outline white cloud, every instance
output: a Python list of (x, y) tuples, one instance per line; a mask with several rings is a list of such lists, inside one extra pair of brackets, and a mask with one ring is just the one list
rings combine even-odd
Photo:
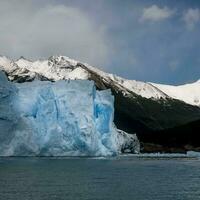
[(172, 10), (165, 6), (166, 7), (161, 8), (156, 5), (152, 5), (152, 6), (143, 9), (143, 13), (140, 19), (140, 21), (149, 21), (156, 22), (161, 21), (170, 17), (174, 14), (174, 10)]
[(171, 71), (175, 71), (179, 68), (180, 62), (179, 60), (173, 60), (169, 62), (169, 66), (171, 70)]
[(22, 55), (29, 58), (47, 57), (51, 55), (60, 54), (68, 56), (95, 65), (104, 65), (104, 63), (108, 61), (108, 56), (109, 50), (106, 43), (107, 41), (103, 28), (94, 24), (91, 18), (90, 18), (83, 12), (77, 8), (60, 5), (46, 5), (38, 4), (31, 0), (19, 0), (21, 1), (13, 0), (8, 1), (0, 1), (0, 11), (1, 15), (0, 22), (0, 54), (5, 54), (11, 57), (15, 57), (16, 58)]
[(200, 23), (200, 10), (198, 8), (194, 9), (191, 8), (187, 10), (183, 15), (183, 20), (185, 21), (186, 25), (189, 30), (193, 30), (195, 26), (199, 21)]

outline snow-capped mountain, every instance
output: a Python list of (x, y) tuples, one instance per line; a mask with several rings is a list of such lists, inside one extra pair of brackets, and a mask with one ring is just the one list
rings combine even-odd
[[(29, 77), (30, 80), (37, 79), (46, 79), (55, 81), (63, 79), (91, 79), (91, 73), (94, 73), (101, 77), (102, 81), (108, 84), (112, 82), (119, 90), (123, 91), (123, 95), (128, 95), (132, 92), (145, 98), (151, 98), (155, 100), (170, 98), (180, 100), (192, 105), (200, 106), (200, 80), (194, 83), (177, 86), (163, 85), (154, 83), (137, 81), (133, 80), (128, 80), (120, 77), (113, 74), (106, 73), (98, 69), (88, 65), (89, 64), (84, 64), (64, 56), (52, 56), (47, 60), (43, 60), (31, 61), (26, 59), (22, 57), (15, 61), (11, 60), (4, 56), (0, 57), (0, 68), (5, 71), (6, 71), (10, 80), (15, 80), (20, 82), (21, 79)], [(20, 79), (16, 78), (20, 76)]]
[(154, 86), (162, 91), (170, 97), (176, 99), (181, 100), (189, 104), (193, 105), (200, 106), (200, 82), (199, 80), (193, 83), (176, 86), (169, 85), (165, 85), (152, 83), (153, 87)]
[[(196, 147), (200, 147), (200, 136), (196, 133), (200, 133), (200, 81), (188, 84), (177, 86), (172, 86), (153, 83), (125, 79), (115, 75), (104, 72), (87, 64), (76, 61), (64, 56), (53, 56), (46, 60), (31, 61), (22, 57), (15, 61), (3, 56), (0, 59), (0, 69), (5, 71), (9, 80), (20, 83), (35, 80), (49, 80), (49, 81), (82, 79), (85, 80), (93, 80), (98, 90), (110, 88), (115, 98), (115, 104), (114, 121), (117, 127), (118, 128), (127, 132), (132, 133), (136, 132), (141, 142), (144, 143), (144, 149), (149, 152), (149, 146), (145, 144), (154, 143), (153, 148), (150, 144), (150, 151), (158, 151), (161, 145), (161, 150), (170, 152), (191, 150), (195, 150)], [(156, 145), (160, 145), (158, 149)]]

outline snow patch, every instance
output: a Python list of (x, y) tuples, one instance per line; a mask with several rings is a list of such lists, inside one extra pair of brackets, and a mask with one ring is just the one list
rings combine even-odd
[(200, 82), (194, 82), (196, 83), (192, 83), (178, 86), (166, 85), (151, 83), (153, 85), (158, 88), (169, 96), (174, 99), (177, 99), (185, 102), (186, 103), (197, 106), (200, 106)]

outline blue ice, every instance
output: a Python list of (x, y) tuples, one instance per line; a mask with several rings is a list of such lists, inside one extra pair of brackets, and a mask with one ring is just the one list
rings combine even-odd
[(55, 82), (41, 81), (37, 81), (22, 83), (12, 83), (8, 81), (4, 73), (0, 72), (0, 156), (99, 156), (114, 155), (118, 153), (119, 149), (116, 139), (117, 132), (113, 124), (113, 120), (114, 106), (113, 108), (114, 98), (109, 90), (101, 91), (97, 91), (93, 81), (83, 80), (74, 80), (68, 81), (64, 80)]

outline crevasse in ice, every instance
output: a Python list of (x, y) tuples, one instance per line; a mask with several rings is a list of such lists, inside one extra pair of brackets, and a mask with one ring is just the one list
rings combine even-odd
[(4, 74), (0, 71), (0, 156), (83, 156), (95, 156), (116, 155), (120, 150), (118, 139), (118, 134), (113, 124), (113, 115), (114, 111), (113, 104), (114, 99), (109, 90), (101, 91), (97, 91), (92, 81), (85, 80), (63, 81), (52, 82), (44, 81), (35, 81), (18, 84), (9, 82)]

